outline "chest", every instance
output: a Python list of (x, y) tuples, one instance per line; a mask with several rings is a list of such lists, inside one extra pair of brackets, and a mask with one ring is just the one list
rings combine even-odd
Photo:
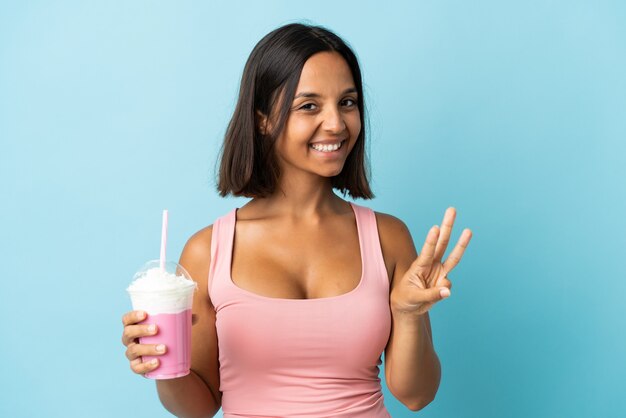
[(298, 375), (310, 381), (316, 380), (321, 375), (350, 377), (366, 372), (379, 372), (375, 367), (389, 339), (391, 320), (388, 299), (388, 287), (380, 280), (374, 285), (360, 288), (358, 292), (336, 297), (311, 300), (279, 300), (248, 298), (239, 299), (235, 302), (225, 304), (217, 311), (216, 322), (222, 375), (228, 374), (241, 375), (241, 370), (246, 370), (246, 375), (257, 370), (260, 376), (285, 372), (290, 376)]
[(337, 296), (349, 292), (358, 286), (362, 275), (362, 247), (359, 242), (360, 236), (356, 223), (344, 222), (330, 222), (315, 225), (277, 224), (269, 222), (245, 222), (238, 222), (235, 228), (231, 269), (231, 280), (239, 287), (262, 296), (292, 299), (307, 299)]

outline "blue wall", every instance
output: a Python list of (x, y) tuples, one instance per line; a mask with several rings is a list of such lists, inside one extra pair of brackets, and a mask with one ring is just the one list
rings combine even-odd
[[(429, 227), (440, 222), (446, 207), (455, 206), (458, 212), (454, 241), (466, 226), (475, 234), (463, 261), (451, 276), (454, 294), (431, 310), (435, 344), (443, 365), (443, 379), (436, 400), (417, 415), (425, 417), (625, 417), (626, 336), (624, 331), (626, 278), (618, 264), (625, 260), (626, 234), (626, 7), (623, 2), (583, 1), (464, 1), (371, 2), (252, 2), (247, 6), (215, 2), (99, 1), (0, 1), (0, 239), (3, 273), (0, 283), (1, 376), (0, 417), (167, 417), (151, 382), (130, 373), (121, 342), (121, 315), (131, 307), (124, 290), (137, 266), (158, 256), (161, 209), (170, 209), (170, 254), (178, 256), (187, 237), (246, 199), (219, 199), (212, 180), (217, 152), (235, 102), (240, 75), (249, 52), (261, 37), (279, 25), (304, 19), (332, 28), (355, 48), (362, 65), (371, 123), (371, 152), (376, 200), (361, 203), (405, 220), (419, 249)], [(394, 417), (412, 416), (385, 391), (387, 404)]]

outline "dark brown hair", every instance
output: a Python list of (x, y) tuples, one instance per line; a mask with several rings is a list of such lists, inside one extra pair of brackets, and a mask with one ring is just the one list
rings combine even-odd
[[(280, 175), (280, 170), (273, 146), (285, 125), (291, 108), (291, 99), (295, 93), (304, 64), (314, 54), (325, 51), (337, 52), (345, 59), (351, 71), (357, 92), (357, 104), (360, 112), (361, 130), (355, 145), (348, 156), (341, 172), (331, 178), (332, 187), (354, 198), (370, 199), (374, 197), (369, 185), (369, 169), (366, 162), (365, 139), (365, 113), (361, 73), (357, 58), (349, 46), (338, 36), (326, 28), (298, 23), (292, 23), (275, 29), (260, 40), (251, 52), (243, 71), (237, 104), (227, 129), (220, 153), (219, 178), (217, 188), (221, 196), (266, 197), (274, 192)], [(271, 130), (263, 135), (259, 128), (258, 112), (272, 117), (278, 112), (277, 123), (271, 124)], [(275, 107), (280, 103), (280, 108)]]

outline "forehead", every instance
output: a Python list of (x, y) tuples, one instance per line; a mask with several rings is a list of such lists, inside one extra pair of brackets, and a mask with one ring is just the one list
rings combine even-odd
[(297, 89), (296, 94), (301, 92), (332, 93), (337, 90), (342, 91), (350, 87), (354, 87), (354, 82), (350, 68), (344, 58), (336, 52), (330, 52), (324, 51), (312, 55), (304, 64)]

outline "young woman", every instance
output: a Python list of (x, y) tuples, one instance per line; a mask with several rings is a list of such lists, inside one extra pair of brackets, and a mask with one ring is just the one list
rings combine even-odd
[[(440, 380), (440, 364), (433, 346), (428, 311), (434, 304), (450, 295), (451, 284), (446, 275), (457, 265), (472, 236), (466, 228), (448, 258), (442, 263), (456, 214), (454, 208), (446, 210), (441, 228), (432, 226), (418, 258), (408, 227), (399, 219), (346, 201), (333, 192), (334, 188), (354, 198), (372, 199), (366, 166), (363, 92), (360, 69), (354, 53), (338, 36), (321, 27), (290, 23), (269, 33), (253, 49), (244, 70), (236, 109), (227, 131), (222, 152), (218, 186), (219, 194), (252, 197), (252, 201), (218, 218), (213, 224), (190, 237), (179, 260), (200, 285), (194, 301), (191, 373), (183, 378), (155, 381), (160, 399), (167, 410), (180, 417), (212, 417), (221, 406), (225, 417), (389, 417), (383, 401), (378, 367), (385, 352), (385, 376), (390, 392), (411, 410), (419, 410), (434, 399)], [(132, 370), (141, 375), (159, 366), (140, 360), (142, 355), (161, 355), (168, 347), (139, 344), (137, 338), (159, 333), (148, 325), (139, 325), (146, 313), (132, 310), (123, 317), (123, 341)]]

